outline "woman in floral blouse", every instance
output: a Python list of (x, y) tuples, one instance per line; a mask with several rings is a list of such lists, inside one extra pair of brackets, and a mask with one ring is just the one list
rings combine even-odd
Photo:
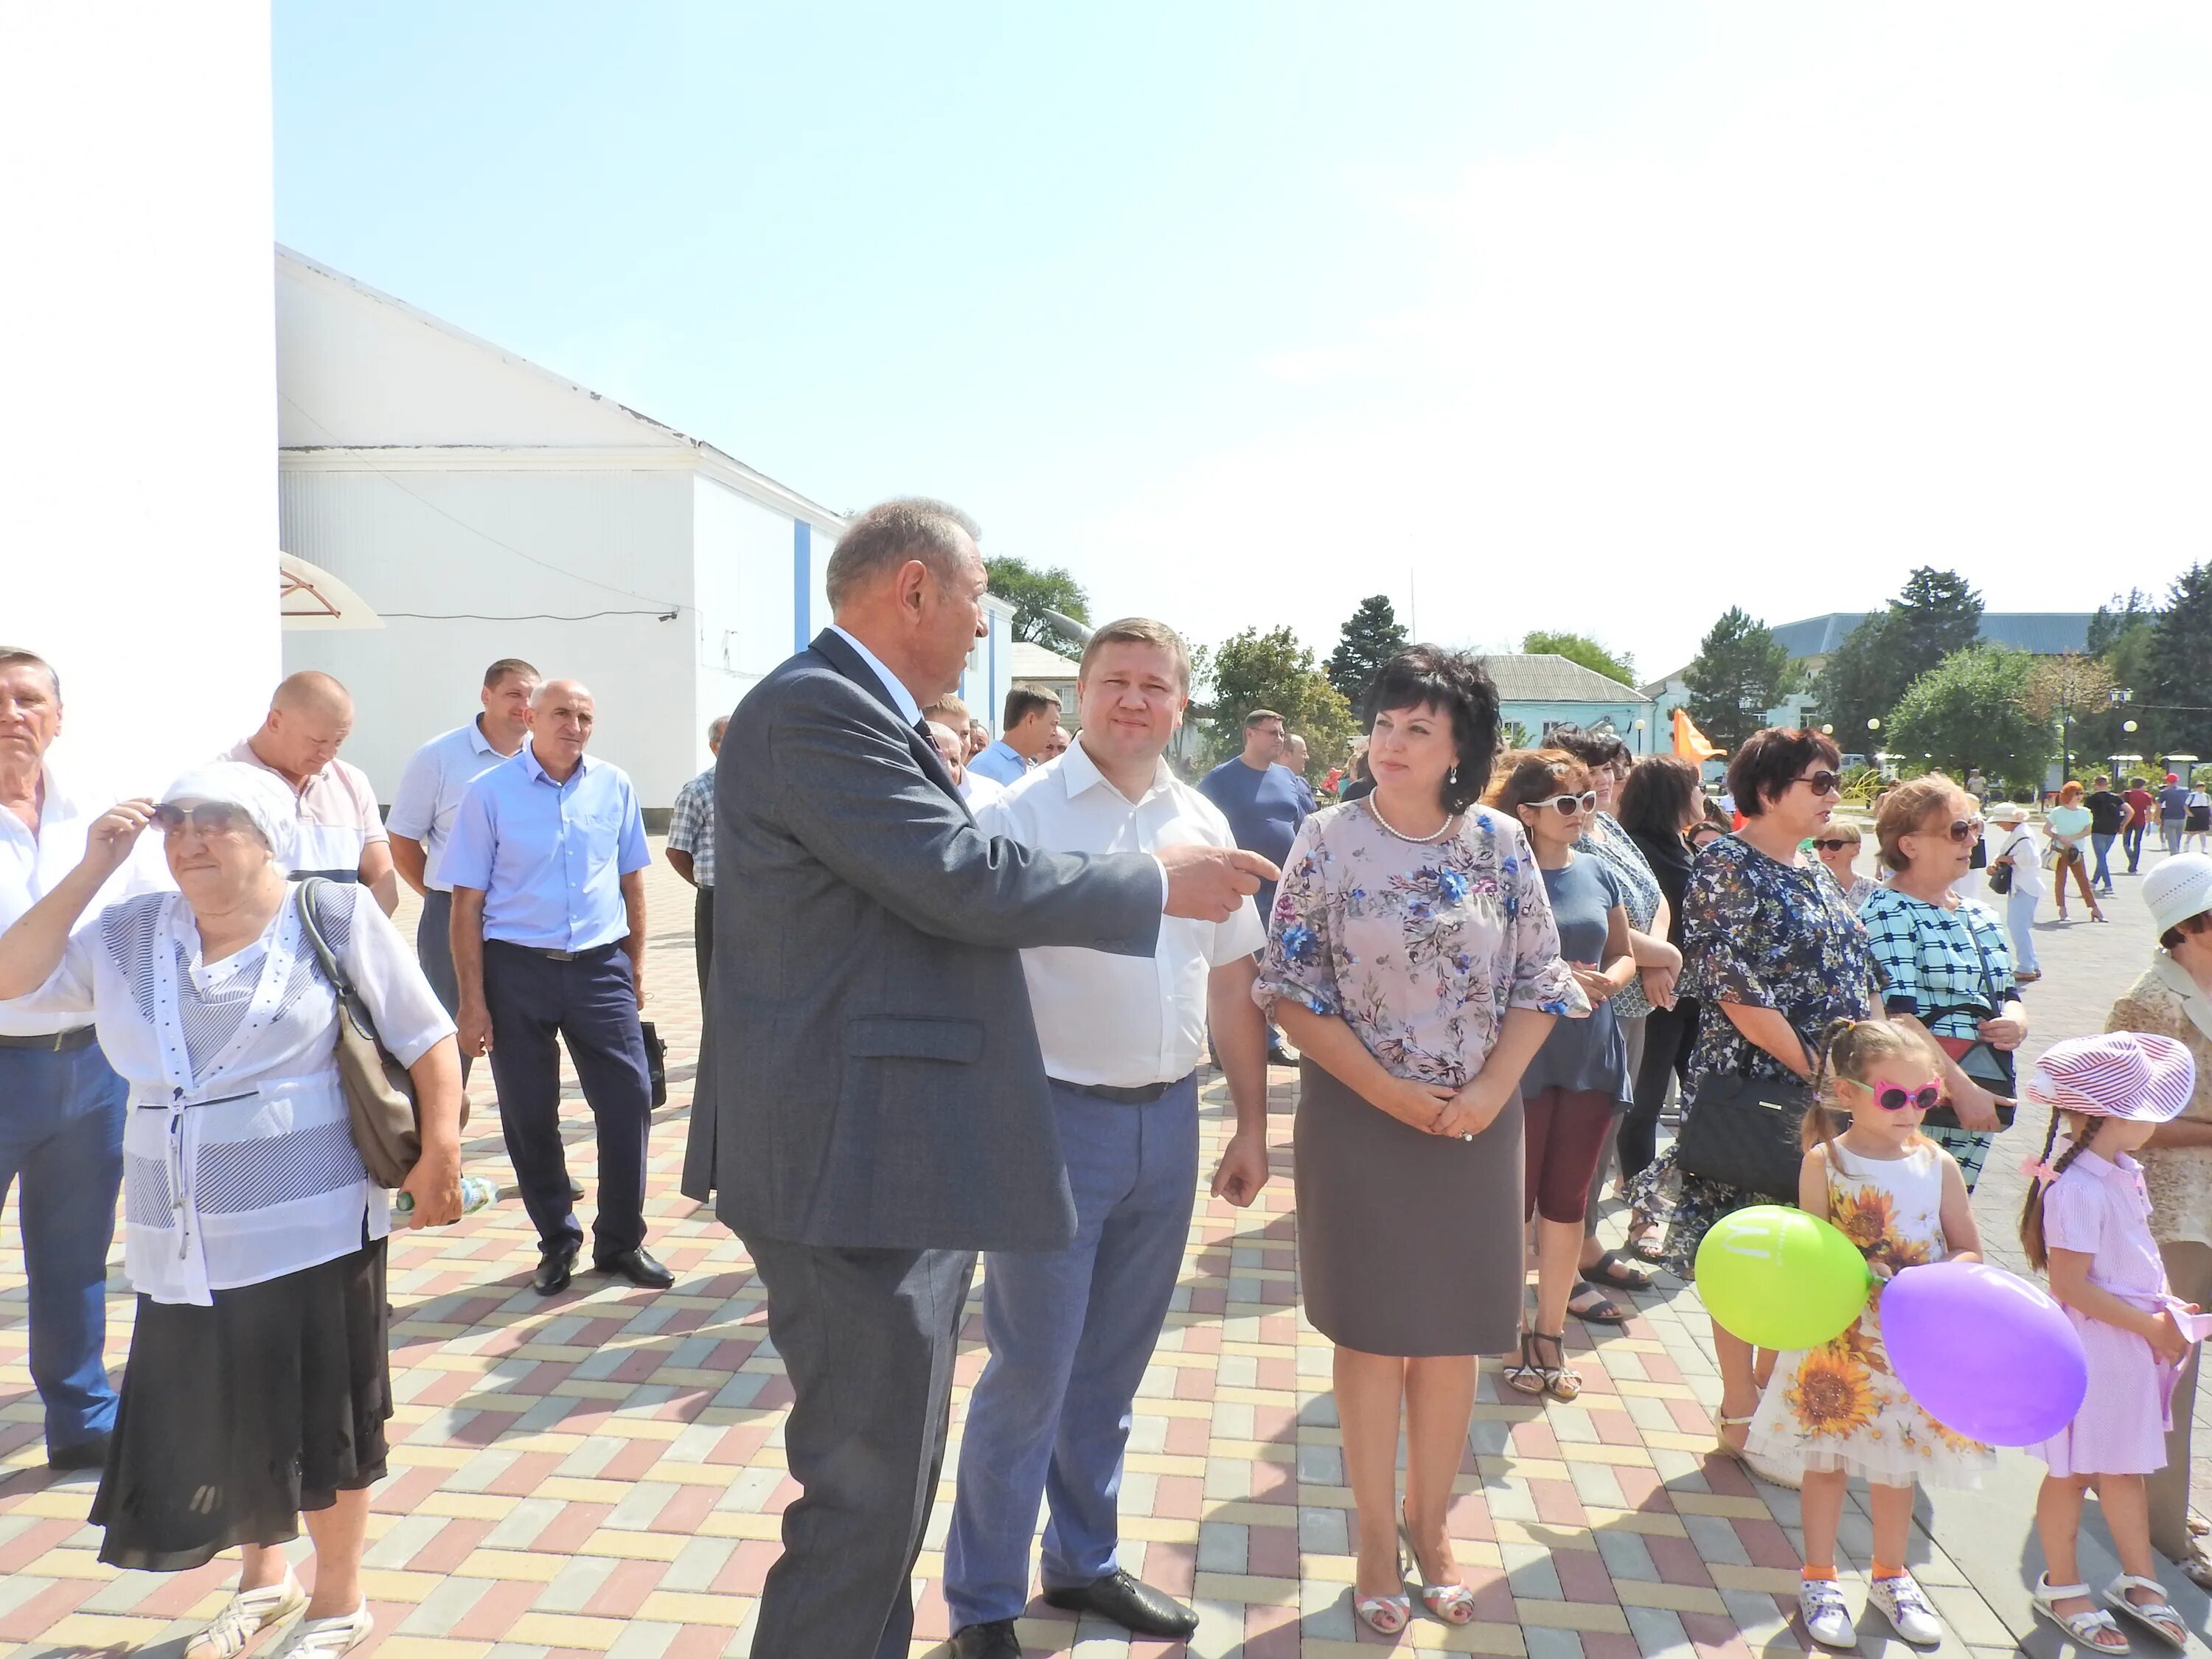
[[(1397, 1553), (1401, 1536), (1410, 1544), (1429, 1610), (1450, 1623), (1468, 1623), (1475, 1604), (1455, 1561), (1444, 1521), (1472, 1413), (1478, 1356), (1516, 1348), (1522, 1296), (1521, 1075), (1559, 1015), (1587, 1016), (1588, 1006), (1560, 950), (1540, 872), (1517, 823), (1478, 805), (1498, 744), (1497, 690), (1473, 660), (1419, 646), (1386, 664), (1371, 690), (1373, 793), (1309, 818), (1285, 860), (1256, 995), (1304, 1054), (1294, 1139), (1302, 1285), (1309, 1318), (1335, 1345), (1334, 1385), (1348, 1479), (1360, 1516), (1354, 1609), (1378, 1633), (1395, 1634), (1411, 1617)], [(1402, 1404), (1408, 1459), (1402, 1510), (1395, 1477)]]

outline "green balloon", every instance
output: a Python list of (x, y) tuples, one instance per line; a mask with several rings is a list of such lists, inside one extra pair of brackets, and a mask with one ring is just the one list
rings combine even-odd
[(1867, 1304), (1873, 1280), (1865, 1259), (1849, 1238), (1826, 1220), (1787, 1206), (1764, 1205), (1735, 1211), (1713, 1224), (1701, 1243), (1695, 1261), (1696, 1285), (1711, 1317), (1724, 1329), (1755, 1346), (1777, 1350), (1818, 1347), (1848, 1330)]

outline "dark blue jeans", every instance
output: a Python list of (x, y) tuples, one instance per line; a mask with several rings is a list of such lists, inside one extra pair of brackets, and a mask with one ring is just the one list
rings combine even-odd
[(2094, 860), (2092, 878), (2093, 886), (2109, 892), (2112, 890), (2113, 880), (2108, 864), (2110, 853), (2116, 838), (2114, 835), (2092, 832), (2091, 839)]
[(44, 1404), (46, 1444), (56, 1452), (83, 1443), (112, 1430), (117, 1401), (104, 1364), (106, 1262), (113, 1237), (122, 1170), (121, 1139), (127, 1091), (95, 1043), (67, 1052), (0, 1047), (0, 1205), (21, 1175), (20, 1218), (28, 1287), (29, 1371)]

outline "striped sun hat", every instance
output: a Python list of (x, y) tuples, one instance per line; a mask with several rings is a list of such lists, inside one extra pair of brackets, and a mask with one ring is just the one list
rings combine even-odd
[(2120, 1032), (2065, 1040), (2053, 1045), (2036, 1062), (2025, 1085), (2024, 1097), (2056, 1109), (2130, 1120), (2164, 1122), (2175, 1117), (2187, 1106), (2195, 1085), (2194, 1066), (2185, 1046), (2179, 1041), (2160, 1035)]

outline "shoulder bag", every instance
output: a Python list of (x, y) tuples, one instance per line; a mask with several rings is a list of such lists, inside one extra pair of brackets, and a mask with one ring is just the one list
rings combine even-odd
[[(2012, 1127), (2016, 1113), (2016, 1073), (2014, 1056), (1980, 1038), (1935, 1036), (1936, 1042), (1972, 1081), (2002, 1098), (1997, 1107), (2001, 1131)], [(1970, 919), (1966, 922), (1982, 963), (1984, 1001), (1981, 1005), (1935, 1010), (1923, 1019), (1932, 1028), (1933, 1021), (1952, 1014), (1967, 1014), (1978, 1019), (1996, 1018), (2002, 1012), (1995, 996), (1987, 951)], [(1946, 1102), (1927, 1114), (1923, 1123), (1928, 1127), (1954, 1129), (1962, 1128), (1953, 1107)]]
[(1804, 1155), (1800, 1138), (1802, 1119), (1814, 1098), (1812, 1085), (1792, 1078), (1765, 1081), (1739, 1074), (1707, 1078), (1691, 1103), (1674, 1149), (1676, 1165), (1687, 1174), (1741, 1188), (1784, 1204), (1796, 1204)]
[[(317, 890), (328, 884), (322, 878), (308, 878), (297, 884), (296, 902), (301, 926), (319, 969), (335, 993), (337, 1007), (336, 1060), (347, 1105), (352, 1138), (372, 1181), (391, 1189), (402, 1186), (421, 1156), (419, 1115), (413, 1083), (408, 1071), (380, 1043), (370, 1013), (324, 935), (317, 913)], [(468, 1108), (464, 1099), (461, 1120), (465, 1126)]]

